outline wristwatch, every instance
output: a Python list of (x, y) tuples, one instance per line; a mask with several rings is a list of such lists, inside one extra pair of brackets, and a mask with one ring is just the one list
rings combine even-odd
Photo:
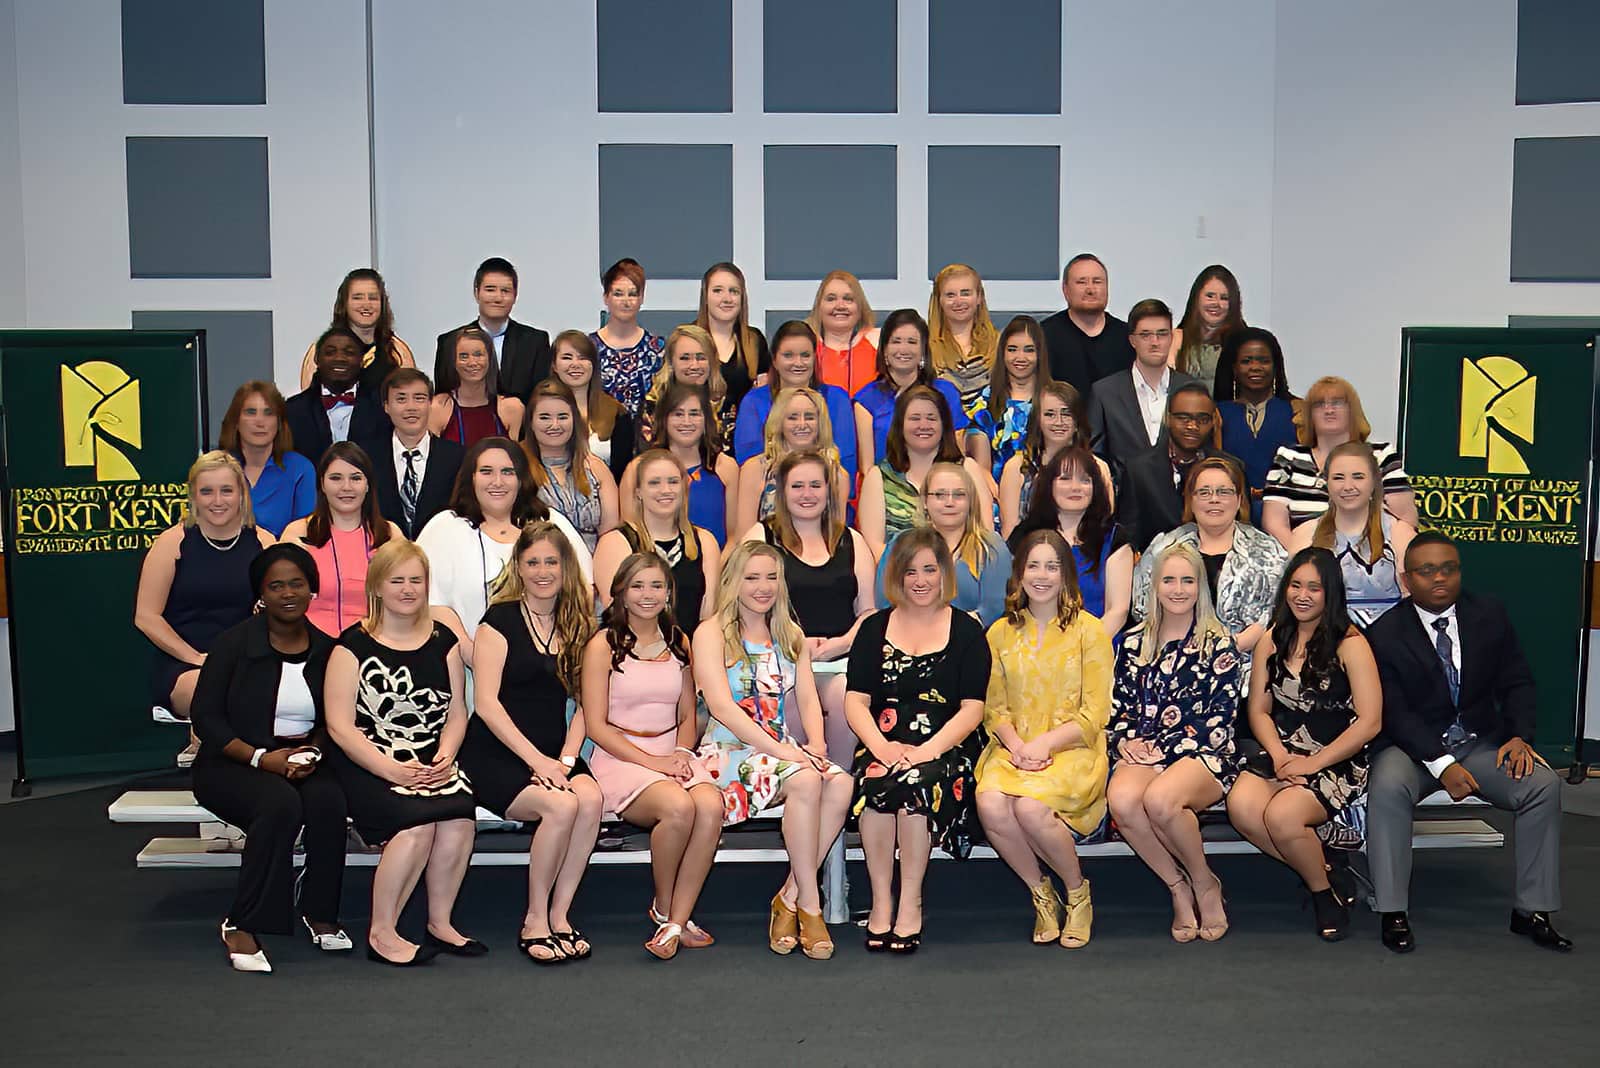
[(565, 755), (560, 758), (561, 764), (569, 770), (575, 768), (577, 757), (572, 755)]
[(250, 760), (250, 766), (253, 768), (260, 768), (260, 762), (267, 752), (266, 748), (256, 748)]

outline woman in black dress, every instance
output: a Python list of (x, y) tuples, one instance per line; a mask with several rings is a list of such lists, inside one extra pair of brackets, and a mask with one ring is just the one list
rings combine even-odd
[(751, 527), (742, 540), (765, 541), (782, 554), (791, 607), (805, 634), (823, 708), (828, 756), (836, 763), (847, 766), (857, 745), (845, 716), (845, 678), (838, 669), (852, 649), (861, 622), (875, 609), (875, 558), (862, 534), (845, 525), (843, 502), (832, 490), (838, 465), (815, 451), (805, 450), (786, 454), (775, 468), (776, 500), (773, 515)]
[(193, 771), (195, 798), (211, 812), (247, 832), (236, 893), (221, 932), (233, 969), (248, 972), (271, 972), (257, 933), (290, 934), (295, 908), (293, 852), (296, 838), (303, 834), (305, 865), (298, 903), (300, 920), (320, 950), (349, 951), (353, 945), (337, 921), (345, 860), (346, 800), (332, 772), (318, 772), (325, 732), (322, 723), (323, 675), (333, 640), (306, 622), (306, 608), (318, 589), (318, 570), (309, 553), (298, 545), (274, 545), (255, 557), (248, 568), (251, 586), (263, 610), (222, 634), (212, 645), (195, 690), (192, 713), (201, 746)]
[(529, 899), (518, 942), (534, 963), (551, 964), (590, 956), (591, 946), (567, 915), (597, 837), (603, 807), (601, 792), (579, 755), (585, 739), (582, 716), (566, 717), (568, 696), (576, 693), (583, 649), (595, 630), (592, 593), (581, 572), (571, 544), (556, 525), (538, 520), (523, 527), (506, 567), (491, 591), (489, 607), (476, 631), (473, 676), (476, 707), (458, 758), (481, 805), (507, 819), (539, 823), (529, 848)]
[[(850, 652), (846, 709), (850, 726), (861, 740), (853, 763), (857, 794), (851, 810), (857, 820), (873, 890), (865, 944), (869, 951), (914, 952), (920, 943), (922, 923), (922, 883), (934, 844), (961, 860), (970, 853), (974, 816), (974, 759), (982, 747), (981, 724), (992, 656), (980, 623), (950, 606), (957, 585), (953, 560), (941, 534), (925, 526), (902, 533), (890, 548), (884, 584), (891, 609), (870, 615), (860, 625)], [(899, 898), (892, 897), (897, 846), (900, 863)]]
[(1230, 820), (1257, 848), (1292, 867), (1312, 894), (1319, 936), (1329, 942), (1344, 938), (1352, 887), (1333, 888), (1319, 829), (1366, 792), (1368, 744), (1381, 728), (1383, 695), (1376, 664), (1368, 642), (1351, 622), (1345, 606), (1343, 579), (1334, 555), (1326, 549), (1311, 547), (1294, 554), (1278, 588), (1269, 631), (1255, 645), (1247, 717), (1256, 744), (1242, 747), (1243, 770), (1226, 798)]
[[(354, 825), (364, 840), (384, 847), (374, 878), (368, 956), (374, 961), (403, 967), (427, 962), (438, 952), (477, 957), (488, 951), (482, 943), (461, 935), (452, 924), (452, 909), (472, 853), (475, 831), (475, 799), (455, 760), (466, 729), (464, 669), (454, 633), (428, 614), (428, 559), (417, 543), (395, 538), (376, 551), (367, 570), (368, 617), (344, 631), (330, 657), (326, 682), (326, 727), (337, 747), (332, 762), (344, 787)], [(425, 870), (428, 904), (427, 943), (418, 946), (399, 935), (396, 926), (402, 909)]]

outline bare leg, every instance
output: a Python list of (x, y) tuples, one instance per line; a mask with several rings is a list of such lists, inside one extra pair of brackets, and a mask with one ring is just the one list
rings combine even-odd
[(454, 928), (452, 920), (453, 908), (470, 862), (476, 832), (475, 821), (471, 819), (454, 819), (437, 823), (424, 879), (428, 895), (428, 931), (437, 938), (455, 945), (464, 944), (468, 939)]
[(868, 922), (868, 932), (888, 932), (893, 922), (893, 884), (896, 838), (896, 816), (866, 807), (859, 816), (859, 828), (871, 889), (871, 906)]
[(580, 774), (569, 781), (577, 800), (578, 808), (568, 846), (552, 890), (549, 911), (549, 921), (554, 930), (573, 931), (569, 912), (578, 887), (585, 874), (598, 834), (603, 811), (602, 793), (592, 778)]
[(931, 846), (931, 832), (929, 818), (901, 811), (896, 813), (896, 828), (899, 845), (901, 884), (894, 928), (897, 935), (919, 934), (923, 925), (922, 897), (924, 880), (930, 862)]
[(1083, 877), (1072, 833), (1055, 812), (1042, 802), (1029, 798), (1016, 798), (1013, 806), (1017, 821), (1032, 851), (1042, 858), (1058, 874), (1069, 889), (1074, 889), (1082, 883)]
[(1018, 822), (1014, 809), (1016, 798), (996, 790), (978, 792), (976, 800), (977, 811), (987, 839), (998, 855), (1030, 889), (1038, 885), (1043, 877), (1036, 854)]
[(1266, 806), (1263, 815), (1266, 829), (1283, 860), (1299, 874), (1309, 890), (1315, 893), (1329, 888), (1324, 850), (1313, 829), (1327, 820), (1328, 816), (1320, 801), (1305, 787), (1289, 787), (1278, 792)]
[(650, 830), (651, 863), (654, 888), (653, 908), (659, 912), (664, 906), (670, 909), (678, 874), (695, 822), (695, 806), (682, 786), (674, 781), (660, 781), (649, 786), (633, 800), (621, 814), (631, 823)]
[(373, 880), (372, 912), (369, 928), (369, 945), (391, 960), (410, 959), (420, 947), (398, 935), (397, 926), (400, 913), (413, 892), (427, 862), (435, 834), (435, 825), (428, 824), (398, 832), (384, 847)]
[(831, 760), (842, 767), (850, 768), (858, 740), (849, 726), (844, 713), (846, 678), (841, 675), (830, 675), (818, 680), (818, 691), (824, 714), (824, 732), (828, 755)]
[(1263, 852), (1277, 860), (1287, 863), (1275, 844), (1264, 823), (1264, 813), (1267, 805), (1281, 787), (1274, 781), (1269, 781), (1251, 772), (1241, 772), (1227, 797), (1227, 809), (1230, 822), (1249, 841)]
[(178, 676), (170, 696), (170, 711), (179, 718), (187, 720), (190, 716), (192, 703), (200, 672), (199, 669), (185, 671)]
[(669, 920), (682, 926), (689, 921), (712, 865), (720, 836), (724, 808), (720, 790), (708, 782), (690, 788), (688, 792), (693, 811), (692, 831), (675, 880), (669, 912)]
[(784, 890), (794, 886), (794, 897), (787, 902), (809, 912), (820, 911), (820, 894), (816, 874), (821, 861), (817, 848), (823, 780), (817, 771), (806, 769), (794, 774), (784, 783), (781, 793), (785, 809), (782, 824), (783, 836), (790, 863), (790, 875)]
[(1177, 862), (1154, 829), (1145, 806), (1145, 793), (1163, 769), (1156, 767), (1120, 763), (1112, 775), (1107, 792), (1108, 804), (1122, 837), (1167, 887), (1172, 898), (1174, 917), (1172, 928), (1175, 938), (1183, 931), (1196, 931), (1198, 924), (1193, 894)]
[(1226, 925), (1220, 882), (1208, 865), (1196, 812), (1220, 800), (1223, 794), (1220, 784), (1205, 765), (1192, 758), (1185, 758), (1168, 767), (1146, 790), (1144, 804), (1154, 829), (1168, 851), (1176, 857), (1188, 874), (1204, 927), (1218, 928)]
[(578, 809), (578, 801), (574, 794), (531, 784), (521, 792), (505, 812), (508, 818), (524, 821), (538, 821), (529, 849), (528, 901), (521, 934), (522, 938), (544, 938), (551, 934), (549, 911), (550, 897), (560, 864), (568, 849)]

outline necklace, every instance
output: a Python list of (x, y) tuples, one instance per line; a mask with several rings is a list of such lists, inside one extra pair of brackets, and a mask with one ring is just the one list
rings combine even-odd
[[(534, 613), (525, 600), (520, 602), (523, 619), (531, 641), (536, 650), (546, 655), (551, 655), (555, 641), (554, 612), (547, 614)], [(549, 637), (540, 637), (539, 630), (536, 620), (541, 618), (553, 620)]]
[(225, 553), (232, 549), (238, 542), (243, 532), (243, 527), (231, 538), (225, 543), (221, 543), (217, 540), (213, 539), (202, 530), (200, 531), (204, 540), (215, 550)]

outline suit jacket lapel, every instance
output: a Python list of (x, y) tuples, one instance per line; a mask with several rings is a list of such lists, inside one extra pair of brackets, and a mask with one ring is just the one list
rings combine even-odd
[(1477, 650), (1481, 635), (1478, 628), (1478, 618), (1464, 594), (1458, 600), (1455, 606), (1456, 621), (1460, 644), (1459, 696), (1462, 702), (1469, 692), (1469, 683), (1475, 682), (1478, 674), (1474, 654)]
[[(1390, 611), (1403, 611), (1405, 615), (1404, 637), (1413, 654), (1421, 663), (1428, 676), (1443, 693), (1445, 703), (1449, 704), (1448, 682), (1432, 636), (1422, 622), (1412, 601), (1408, 597)], [(1467, 661), (1463, 654), (1463, 667)]]

